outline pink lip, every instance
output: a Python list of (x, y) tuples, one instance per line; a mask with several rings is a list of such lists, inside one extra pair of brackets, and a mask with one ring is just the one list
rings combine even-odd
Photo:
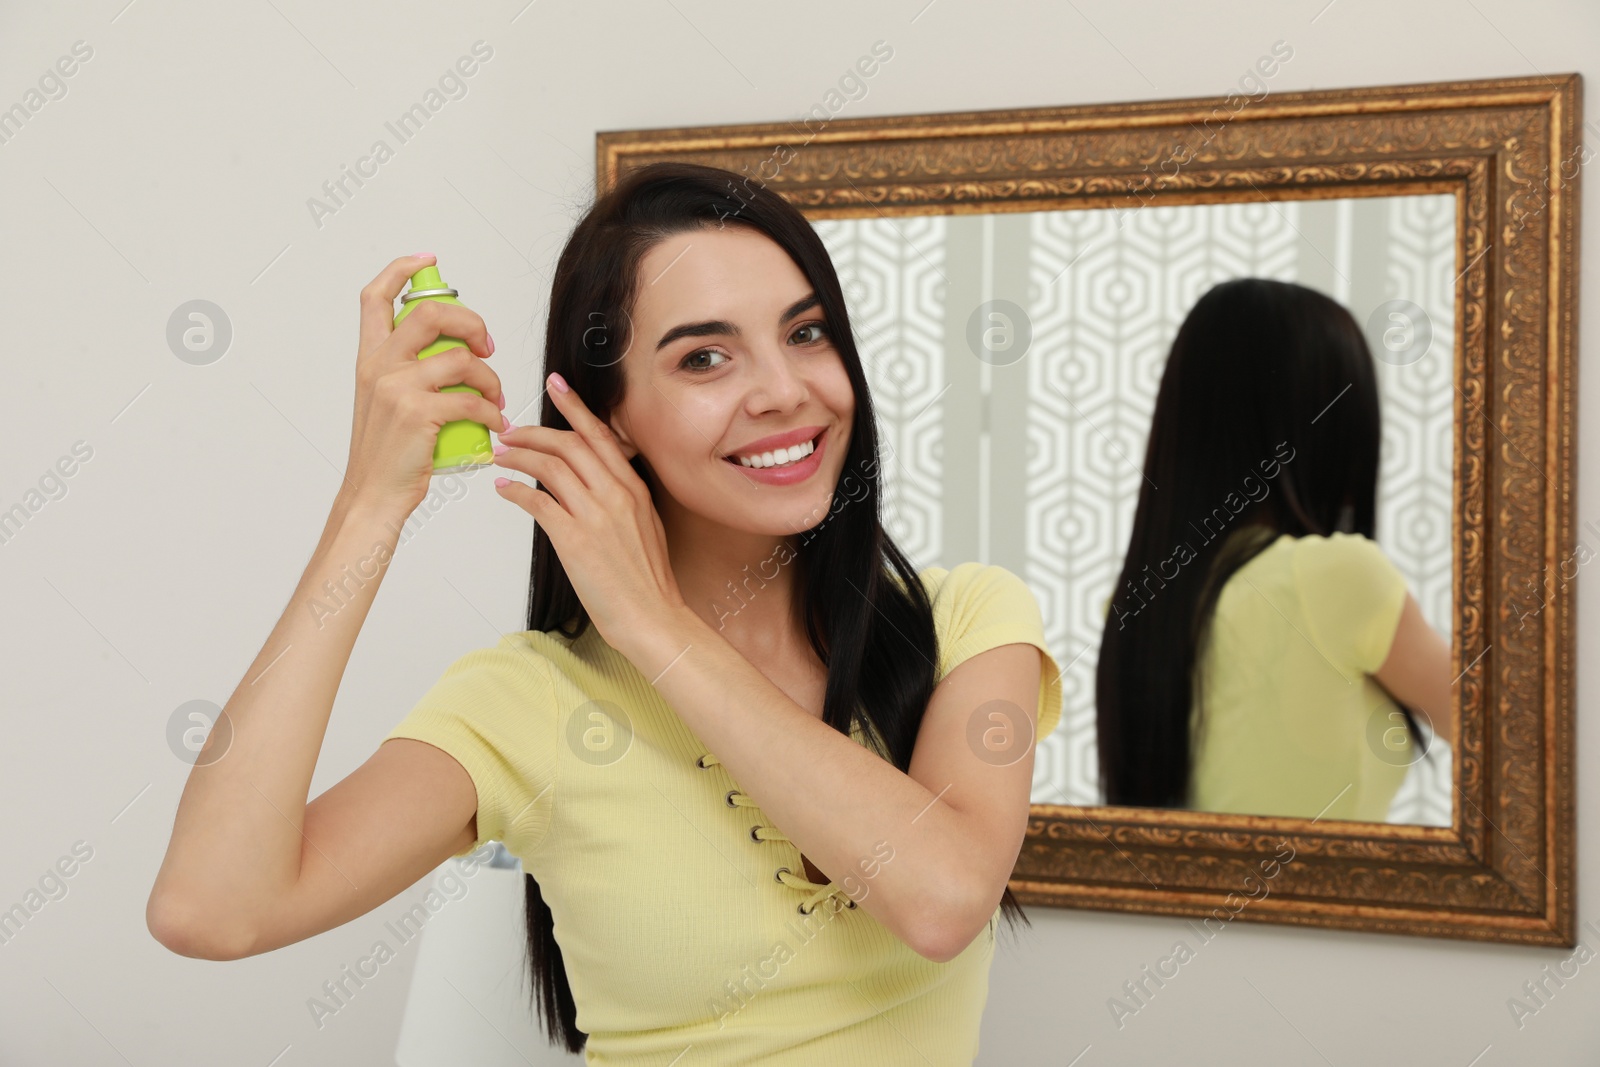
[(755, 456), (765, 452), (788, 448), (813, 439), (826, 428), (822, 426), (807, 426), (767, 437), (752, 442), (729, 453), (727, 457), (736, 457), (740, 455)]
[[(817, 440), (812, 453), (799, 462), (786, 467), (757, 469), (745, 466), (734, 459), (723, 460), (732, 464), (738, 471), (752, 480), (769, 485), (784, 486), (799, 483), (811, 477), (819, 468), (828, 437), (824, 431)], [(811, 438), (800, 438), (803, 442)]]

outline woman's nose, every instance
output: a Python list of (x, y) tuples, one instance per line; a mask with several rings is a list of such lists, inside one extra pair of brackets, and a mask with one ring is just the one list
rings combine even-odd
[(757, 396), (764, 397), (772, 406), (794, 407), (804, 400), (808, 393), (808, 387), (800, 367), (786, 352), (780, 352), (759, 355), (755, 362), (755, 382), (751, 391)]

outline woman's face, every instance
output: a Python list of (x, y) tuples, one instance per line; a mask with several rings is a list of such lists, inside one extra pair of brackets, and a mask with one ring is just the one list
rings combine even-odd
[[(776, 242), (749, 227), (732, 225), (687, 231), (659, 241), (641, 260), (627, 352), (623, 358), (624, 400), (609, 417), (629, 456), (642, 453), (667, 499), (657, 495), (657, 506), (667, 527), (697, 518), (721, 527), (758, 535), (791, 535), (818, 525), (828, 514), (850, 440), (855, 404), (850, 382), (808, 278)], [(793, 436), (814, 452), (787, 469), (752, 470), (727, 457), (756, 455), (762, 440), (776, 435)]]

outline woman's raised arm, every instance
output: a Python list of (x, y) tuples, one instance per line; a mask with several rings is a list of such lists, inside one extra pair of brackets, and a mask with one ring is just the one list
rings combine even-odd
[[(393, 303), (408, 277), (432, 259), (402, 256), (362, 290), (355, 411), (348, 471), (318, 545), (285, 611), (223, 710), (186, 782), (168, 848), (147, 903), (147, 925), (159, 942), (185, 955), (225, 960), (277, 947), (356, 917), (397, 893), (473, 839), (477, 796), (465, 770), (445, 753), (417, 741), (385, 745), (356, 771), (308, 806), (310, 784), (334, 700), (352, 649), (396, 546), (399, 529), (429, 490), (435, 439), (444, 422), (468, 418), (493, 426), (503, 424), (501, 383), (483, 361), (492, 347), (481, 317), (463, 306), (428, 301), (394, 328)], [(419, 360), (416, 354), (444, 333), (471, 344)], [(482, 393), (438, 391), (463, 382)]]

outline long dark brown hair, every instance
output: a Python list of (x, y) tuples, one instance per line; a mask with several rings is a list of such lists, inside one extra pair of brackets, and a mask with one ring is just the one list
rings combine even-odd
[[(828, 669), (823, 721), (846, 735), (857, 722), (876, 752), (903, 772), (908, 770), (918, 730), (936, 684), (937, 638), (930, 601), (914, 567), (890, 538), (879, 518), (878, 445), (873, 408), (837, 274), (821, 239), (800, 211), (756, 179), (717, 168), (685, 163), (657, 163), (628, 171), (610, 192), (599, 196), (574, 229), (559, 258), (552, 282), (543, 373), (559, 372), (603, 422), (624, 397), (621, 353), (627, 351), (638, 264), (651, 247), (669, 235), (701, 228), (742, 225), (764, 234), (786, 251), (817, 293), (826, 329), (847, 370), (855, 397), (855, 412), (844, 470), (865, 482), (867, 490), (796, 541), (797, 608), (812, 647)], [(525, 914), (533, 999), (551, 1043), (579, 1053), (586, 1044), (548, 906), (534, 877), (525, 873)], [(535, 527), (527, 628), (576, 639), (591, 623), (546, 532)], [(563, 429), (572, 428), (546, 394), (538, 424)], [(1008, 887), (1000, 908), (1011, 925), (1026, 916)], [(630, 463), (657, 492), (642, 454)], [(571, 633), (563, 624), (578, 619)]]
[[(1374, 536), (1381, 425), (1375, 364), (1359, 326), (1342, 304), (1298, 283), (1241, 277), (1218, 284), (1201, 296), (1176, 333), (1159, 386), (1129, 547), (1114, 590), (1097, 665), (1096, 692), (1099, 770), (1107, 804), (1180, 808), (1190, 803), (1194, 669), (1220, 592), (1229, 577), (1281, 535), (1327, 535), (1339, 531)], [(1412, 709), (1400, 704), (1409, 734), (1427, 752)], [(1276, 480), (1258, 500), (1246, 480)], [(1177, 573), (1163, 572), (1179, 547)], [(1243, 506), (1223, 507), (1230, 495)]]

